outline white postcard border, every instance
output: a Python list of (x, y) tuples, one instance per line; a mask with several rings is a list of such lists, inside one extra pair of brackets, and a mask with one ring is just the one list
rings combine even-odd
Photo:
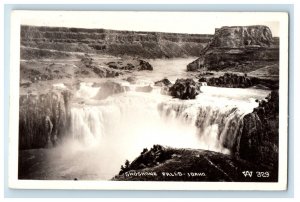
[[(18, 134), (19, 112), (19, 96), (20, 56), (20, 26), (22, 23), (22, 17), (29, 12), (13, 11), (11, 17), (10, 75), (9, 119), (9, 187), (21, 189), (68, 189), (113, 190), (286, 190), (287, 186), (287, 166), (288, 126), (288, 35), (288, 14), (281, 12), (244, 12), (240, 13), (236, 12), (231, 13), (234, 15), (247, 15), (247, 17), (262, 17), (266, 20), (270, 19), (280, 22), (280, 74), (279, 101), (280, 105), (279, 114), (279, 169), (278, 182), (269, 182), (265, 183), (259, 182), (150, 182), (138, 181), (134, 182), (122, 181), (77, 181), (55, 180), (18, 180)], [(72, 12), (70, 11), (61, 11), (64, 12)], [(223, 12), (215, 12), (220, 14)]]

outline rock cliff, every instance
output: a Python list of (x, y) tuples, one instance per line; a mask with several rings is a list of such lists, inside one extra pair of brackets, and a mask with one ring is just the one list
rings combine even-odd
[(200, 52), (206, 45), (211, 38), (211, 35), (203, 34), (183, 34), (171, 33), (149, 32), (123, 31), (100, 29), (65, 28), (61, 27), (47, 27), (21, 26), (21, 58), (30, 59), (37, 56), (41, 58), (50, 56), (57, 57), (67, 56), (70, 52), (77, 52), (105, 54), (120, 56), (128, 55), (131, 56), (139, 56), (145, 58), (164, 58), (191, 56), (198, 56)]
[(241, 69), (245, 68), (250, 65), (256, 65), (252, 63), (272, 62), (275, 63), (279, 63), (279, 47), (277, 38), (273, 39), (271, 31), (267, 26), (256, 25), (258, 26), (241, 26), (223, 27), (219, 29), (216, 29), (214, 36), (207, 45), (201, 52), (199, 58), (188, 65), (187, 68), (188, 71), (194, 71), (202, 68), (206, 68), (209, 70), (222, 70), (226, 68), (238, 67)]
[(252, 113), (246, 115), (243, 119), (243, 123), (241, 132), (240, 139), (237, 150), (240, 157), (248, 161), (253, 162), (258, 162), (267, 166), (273, 168), (278, 166), (278, 156), (279, 134), (279, 96), (278, 91), (272, 91), (267, 98), (267, 102), (266, 100), (259, 101), (259, 106), (254, 109)]
[(19, 123), (19, 148), (24, 149), (41, 148), (54, 146), (57, 143), (63, 138), (64, 133), (68, 128), (70, 122), (69, 101), (72, 94), (68, 91), (53, 91), (48, 93), (40, 94), (29, 94), (20, 96)]

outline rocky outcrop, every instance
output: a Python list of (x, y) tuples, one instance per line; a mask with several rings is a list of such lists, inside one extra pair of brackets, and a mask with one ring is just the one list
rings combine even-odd
[(139, 60), (139, 65), (137, 69), (140, 70), (153, 70), (153, 69), (152, 65), (148, 62), (143, 60)]
[(248, 74), (241, 75), (230, 73), (226, 73), (222, 76), (218, 77), (209, 77), (211, 78), (201, 77), (198, 82), (205, 82), (210, 86), (224, 87), (231, 88), (247, 88), (255, 86), (256, 88), (271, 89), (278, 89), (279, 85), (279, 81), (278, 80), (255, 78), (257, 77), (250, 77), (246, 75)]
[(90, 69), (96, 74), (100, 77), (103, 78), (107, 78), (119, 76), (121, 73), (117, 70), (116, 70), (102, 66), (97, 65), (94, 61), (93, 58), (87, 57), (83, 57), (81, 60), (81, 61), (86, 68)]
[(207, 85), (212, 86), (226, 87), (233, 88), (245, 88), (249, 87), (253, 85), (251, 80), (246, 74), (242, 76), (240, 75), (228, 73), (225, 73), (224, 75), (217, 78), (214, 77), (206, 79), (207, 78), (200, 78), (199, 81), (206, 82), (207, 82)]
[(243, 122), (238, 149), (237, 149), (239, 157), (246, 160), (251, 162), (263, 164), (270, 167), (278, 167), (278, 155), (279, 133), (279, 96), (278, 91), (272, 91), (267, 98), (267, 101), (263, 100), (259, 102), (259, 106), (254, 109), (252, 113), (248, 114), (243, 118)]
[(219, 29), (216, 29), (214, 37), (211, 40), (207, 45), (201, 52), (199, 58), (188, 65), (187, 68), (188, 71), (195, 71), (202, 68), (205, 68), (209, 70), (222, 70), (226, 68), (239, 67), (242, 69), (246, 66), (253, 62), (268, 61), (272, 61), (277, 64), (279, 63), (279, 47), (273, 39), (271, 31), (267, 26), (261, 26), (241, 26), (223, 27)]
[(185, 99), (195, 99), (196, 97), (200, 92), (200, 87), (199, 83), (197, 83), (192, 79), (177, 79), (174, 85), (172, 85), (169, 89), (170, 95), (176, 98), (187, 100)]
[(74, 52), (78, 52), (102, 54), (106, 54), (118, 56), (128, 55), (129, 56), (137, 56), (145, 58), (166, 58), (192, 56), (198, 56), (200, 52), (205, 46), (211, 38), (211, 35), (201, 34), (188, 34), (170, 33), (123, 31), (100, 29), (67, 28), (61, 27), (47, 27), (21, 26), (21, 58), (26, 59), (32, 59), (37, 57), (41, 58), (54, 57), (60, 57), (66, 54), (71, 54)]
[(157, 80), (154, 84), (155, 86), (159, 86), (162, 87), (167, 86), (167, 87), (172, 85), (172, 83), (166, 78), (163, 79), (158, 81)]
[(172, 85), (172, 83), (166, 78), (163, 79), (155, 82), (154, 85), (157, 86), (161, 87), (161, 94), (165, 95), (169, 95), (170, 94), (169, 89)]
[(152, 65), (148, 62), (144, 60), (138, 59), (140, 60), (132, 60), (132, 62), (130, 63), (124, 64), (123, 61), (113, 62), (108, 62), (107, 64), (110, 68), (114, 69), (123, 70), (135, 70), (139, 71), (146, 70), (153, 70), (153, 69)]
[(69, 101), (71, 97), (71, 93), (68, 91), (54, 91), (43, 94), (28, 94), (20, 96), (19, 115), (19, 149), (24, 149), (43, 148), (48, 146), (52, 146), (58, 143), (62, 138), (70, 123)]
[(232, 181), (239, 182), (250, 181), (254, 182), (267, 181), (277, 181), (277, 172), (272, 169), (268, 170), (270, 178), (264, 178), (253, 175), (252, 177), (245, 178), (243, 171), (251, 170), (254, 174), (257, 171), (265, 170), (265, 167), (257, 164), (248, 162), (231, 156), (215, 152), (205, 150), (187, 149), (178, 149), (166, 147), (159, 145), (155, 145), (149, 150), (145, 148), (140, 155), (131, 163), (127, 160), (124, 166), (122, 165), (119, 174), (115, 176), (112, 180), (123, 181), (208, 181), (212, 182), (221, 181), (225, 181), (229, 182)]

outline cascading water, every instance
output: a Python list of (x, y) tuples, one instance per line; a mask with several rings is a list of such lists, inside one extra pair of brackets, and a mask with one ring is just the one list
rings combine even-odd
[[(202, 86), (201, 89), (202, 93), (194, 100), (183, 100), (175, 99), (165, 95), (161, 95), (158, 87), (154, 87), (153, 91), (149, 93), (139, 92), (134, 91), (137, 84), (130, 87), (128, 91), (112, 95), (103, 100), (95, 100), (95, 86), (82, 84), (85, 88), (85, 93), (90, 92), (90, 95), (85, 94), (85, 102), (82, 104), (74, 103), (71, 109), (71, 128), (70, 135), (73, 141), (76, 141), (76, 149), (80, 151), (93, 150), (92, 154), (103, 157), (98, 162), (104, 162), (103, 158), (109, 158), (109, 163), (105, 164), (99, 165), (99, 172), (107, 173), (104, 178), (112, 177), (119, 170), (119, 166), (127, 159), (132, 160), (139, 155), (143, 148), (149, 148), (156, 144), (180, 148), (186, 148), (205, 149), (230, 154), (234, 146), (237, 134), (242, 118), (246, 113), (250, 113), (257, 104), (254, 98), (261, 98), (266, 96), (268, 92), (259, 92), (258, 90), (230, 89), (231, 90), (216, 87)], [(130, 86), (130, 84), (122, 82), (122, 85)], [(101, 91), (101, 87), (97, 89)]]
[[(138, 156), (144, 148), (149, 148), (156, 144), (179, 148), (205, 149), (229, 154), (234, 151), (235, 141), (241, 121), (244, 115), (251, 112), (258, 104), (255, 100), (265, 98), (270, 91), (254, 89), (237, 89), (201, 86), (201, 93), (193, 100), (180, 100), (161, 94), (161, 88), (153, 85), (154, 81), (161, 79), (165, 76), (174, 82), (175, 78), (185, 78), (189, 77), (184, 70), (185, 66), (178, 70), (171, 62), (169, 67), (159, 68), (154, 66), (154, 72), (134, 72), (135, 84), (131, 84), (123, 80), (113, 79), (127, 90), (117, 91), (101, 100), (97, 99), (101, 93), (101, 85), (82, 82), (77, 90), (70, 110), (71, 116), (71, 126), (68, 138), (53, 152), (53, 160), (56, 164), (50, 166), (55, 168), (55, 173), (65, 176), (69, 179), (73, 177), (87, 179), (110, 179), (120, 171), (120, 167), (127, 159), (131, 161)], [(148, 92), (137, 92), (138, 87), (148, 86), (154, 88)], [(173, 73), (172, 68), (177, 69)]]

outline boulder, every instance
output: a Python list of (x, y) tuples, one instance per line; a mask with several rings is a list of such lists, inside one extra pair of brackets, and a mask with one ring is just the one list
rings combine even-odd
[(139, 67), (138, 65), (137, 70), (141, 71), (142, 70), (151, 70), (152, 72), (153, 68), (152, 65), (148, 62), (143, 60), (139, 60)]
[(146, 70), (153, 70), (153, 69), (152, 65), (148, 62), (144, 60), (138, 59), (133, 59), (129, 61), (131, 62), (125, 61), (113, 61), (106, 63), (107, 66), (112, 69), (119, 70), (135, 70), (139, 71)]
[(155, 82), (154, 85), (157, 86), (163, 87), (164, 86), (169, 86), (173, 84), (166, 78), (163, 79)]
[(200, 92), (200, 85), (197, 83), (192, 79), (177, 79), (174, 85), (172, 85), (169, 89), (171, 96), (181, 99), (195, 99), (196, 97)]

